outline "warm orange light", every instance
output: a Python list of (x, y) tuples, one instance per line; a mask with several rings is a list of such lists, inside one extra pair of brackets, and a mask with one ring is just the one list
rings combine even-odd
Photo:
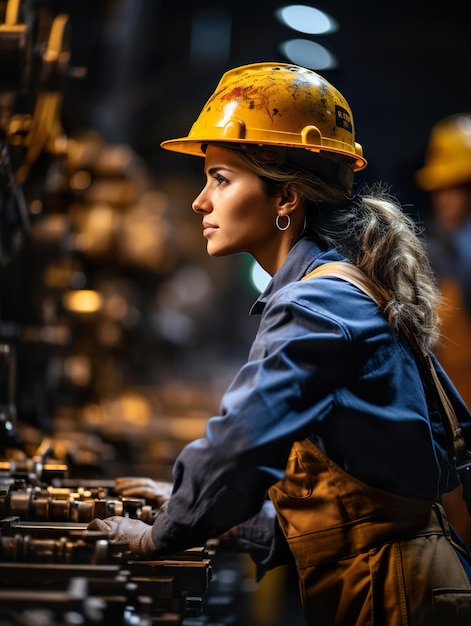
[(100, 310), (102, 306), (102, 296), (98, 292), (91, 290), (79, 290), (75, 291), (68, 291), (63, 296), (63, 304), (66, 309), (78, 313), (94, 313)]

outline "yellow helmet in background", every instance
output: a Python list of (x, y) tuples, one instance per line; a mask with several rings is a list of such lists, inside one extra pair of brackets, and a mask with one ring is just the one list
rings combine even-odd
[(204, 106), (200, 114), (186, 137), (164, 141), (161, 145), (164, 149), (204, 157), (202, 146), (208, 143), (245, 144), (303, 149), (314, 153), (325, 152), (351, 157), (353, 170), (358, 171), (367, 166), (361, 145), (355, 142), (354, 124), (351, 110), (343, 95), (324, 78), (313, 71), (296, 65), (264, 62), (246, 65), (227, 71), (222, 77), (216, 89)]
[(425, 191), (430, 191), (471, 182), (471, 113), (463, 113), (450, 116), (440, 121), (432, 128), (425, 157), (424, 167), (416, 172), (415, 179), (418, 186)]

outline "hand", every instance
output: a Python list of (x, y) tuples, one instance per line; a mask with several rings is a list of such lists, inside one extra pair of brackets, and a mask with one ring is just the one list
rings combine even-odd
[(126, 497), (141, 497), (154, 501), (160, 506), (169, 499), (174, 485), (170, 482), (160, 481), (155, 481), (149, 478), (143, 477), (119, 477), (115, 479), (115, 491), (119, 494)]
[(140, 555), (148, 555), (156, 550), (152, 537), (151, 531), (152, 527), (141, 520), (118, 516), (113, 516), (103, 519), (95, 518), (87, 526), (87, 530), (98, 530), (106, 533), (112, 544), (116, 545), (127, 544), (130, 551)]

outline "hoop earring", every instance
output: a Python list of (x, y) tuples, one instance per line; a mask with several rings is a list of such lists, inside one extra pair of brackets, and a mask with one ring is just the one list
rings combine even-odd
[[(280, 231), (284, 231), (288, 229), (290, 227), (291, 221), (290, 215), (288, 214), (284, 216), (278, 214), (276, 217), (275, 222), (276, 226)], [(284, 217), (287, 219), (287, 223), (286, 226), (282, 227), (281, 227), (279, 223), (280, 217)]]

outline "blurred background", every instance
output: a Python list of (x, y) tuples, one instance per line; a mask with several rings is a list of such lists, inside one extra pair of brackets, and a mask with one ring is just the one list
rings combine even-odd
[(430, 212), (426, 196), (414, 184), (414, 173), (422, 165), (430, 128), (442, 117), (471, 109), (471, 39), (461, 3), (381, 3), (374, 0), (320, 1), (293, 6), (276, 0), (179, 1), (149, 0), (61, 0), (46, 2), (0, 0), (0, 113), (1, 117), (0, 228), (0, 451), (5, 458), (41, 453), (66, 461), (73, 475), (91, 479), (133, 473), (170, 481), (172, 463), (184, 443), (202, 434), (206, 419), (218, 409), (219, 397), (246, 356), (257, 326), (247, 313), (266, 279), (245, 255), (210, 260), (191, 202), (203, 185), (203, 160), (162, 151), (160, 141), (185, 135), (223, 73), (234, 66), (261, 61), (295, 62), (320, 72), (344, 94), (353, 110), (357, 138), (370, 165), (357, 175), (358, 184), (383, 180), (417, 220), (427, 222)]

